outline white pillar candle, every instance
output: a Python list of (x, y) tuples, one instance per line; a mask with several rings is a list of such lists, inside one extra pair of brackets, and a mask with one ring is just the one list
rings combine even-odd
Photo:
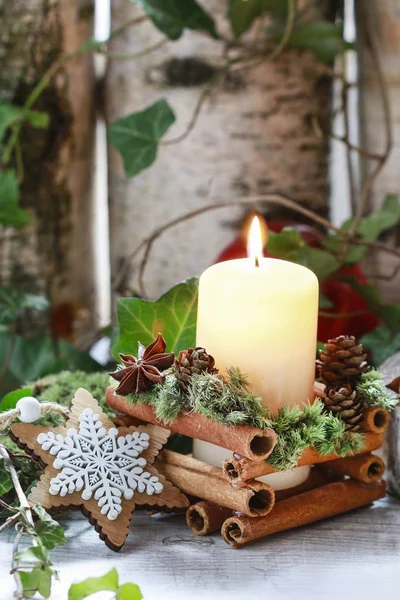
[[(260, 395), (273, 414), (283, 405), (301, 405), (313, 399), (318, 310), (318, 281), (314, 273), (305, 267), (286, 261), (262, 257), (256, 242), (250, 242), (251, 258), (228, 261), (211, 266), (200, 276), (197, 328), (197, 346), (203, 347), (215, 358), (216, 366), (222, 374), (231, 366), (237, 367), (247, 376), (253, 391)], [(204, 461), (201, 442), (195, 442), (195, 453), (199, 456), (199, 446)], [(208, 462), (213, 463), (211, 454)]]

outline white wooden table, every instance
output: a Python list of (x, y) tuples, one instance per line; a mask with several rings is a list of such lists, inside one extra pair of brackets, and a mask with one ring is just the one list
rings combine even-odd
[[(151, 517), (141, 513), (134, 514), (131, 532), (122, 551), (117, 554), (106, 548), (88, 522), (76, 512), (61, 518), (69, 544), (52, 552), (53, 561), (59, 572), (60, 582), (55, 585), (52, 600), (66, 600), (68, 586), (89, 576), (102, 575), (115, 566), (118, 570), (121, 582), (130, 581), (139, 584), (145, 600), (257, 600), (263, 598), (271, 600), (397, 600), (400, 596), (400, 500), (388, 497), (369, 507), (296, 530), (275, 535), (238, 550), (232, 549), (223, 542), (218, 533), (203, 538), (195, 537), (186, 526), (182, 516)], [(13, 531), (6, 531), (0, 537), (0, 600), (12, 600), (13, 580), (8, 573)], [(110, 593), (98, 595), (94, 598), (110, 598)]]

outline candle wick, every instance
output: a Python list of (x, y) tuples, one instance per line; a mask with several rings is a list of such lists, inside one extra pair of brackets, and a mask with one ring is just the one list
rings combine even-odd
[(255, 257), (255, 267), (258, 268), (259, 268), (260, 264), (259, 266), (259, 259), (257, 255)]

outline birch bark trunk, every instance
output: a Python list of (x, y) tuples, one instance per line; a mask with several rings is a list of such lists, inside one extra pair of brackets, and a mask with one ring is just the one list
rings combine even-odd
[[(91, 204), (90, 200), (94, 122), (93, 99), (94, 77), (91, 58), (86, 56), (71, 60), (54, 77), (33, 108), (50, 114), (50, 123), (47, 130), (34, 130), (24, 125), (21, 136), (21, 145), (24, 168), (24, 178), (21, 188), (21, 205), (32, 215), (32, 223), (22, 230), (6, 229), (2, 234), (2, 283), (23, 289), (46, 294), (55, 308), (64, 306), (67, 314), (80, 314), (81, 319), (70, 324), (78, 337), (83, 333), (88, 333), (93, 327), (94, 284), (92, 262)], [(79, 0), (0, 0), (0, 100), (21, 105), (49, 67), (63, 55), (74, 51), (86, 40), (92, 37), (93, 4)]]
[[(323, 126), (329, 120), (330, 82), (322, 73), (319, 64), (311, 54), (285, 50), (277, 60), (227, 78), (212, 93), (204, 105), (194, 129), (184, 141), (174, 146), (161, 147), (155, 164), (130, 181), (125, 179), (120, 158), (111, 147), (109, 177), (110, 187), (111, 266), (114, 279), (122, 262), (143, 239), (162, 223), (211, 202), (210, 197), (225, 199), (275, 192), (280, 192), (322, 214), (327, 213), (327, 140), (319, 138), (312, 127), (312, 117), (317, 116)], [(162, 97), (167, 98), (178, 119), (166, 137), (174, 137), (185, 130), (201, 92), (211, 77), (221, 54), (221, 45), (200, 34), (187, 31), (178, 42), (170, 43), (138, 60), (110, 61), (106, 85), (106, 109), (108, 122), (142, 109)], [(237, 209), (224, 209), (178, 226), (163, 236), (155, 245), (145, 281), (150, 297), (158, 296), (180, 280), (201, 273), (233, 236), (227, 225), (243, 214)], [(163, 37), (150, 22), (144, 22), (113, 41), (110, 51), (121, 53), (135, 53), (158, 42)], [(127, 0), (112, 0), (112, 30), (117, 28), (142, 13)], [(217, 19), (222, 31), (227, 31), (225, 2), (206, 0), (203, 5)], [(119, 293), (136, 292), (134, 270), (119, 288)], [(322, 18), (324, 3), (319, 3), (316, 16)], [(303, 5), (315, 4), (307, 0)]]
[[(369, 48), (368, 35), (372, 35), (378, 51), (378, 56), (387, 92), (391, 110), (390, 119), (393, 141), (391, 154), (379, 176), (374, 183), (370, 196), (368, 208), (373, 210), (381, 205), (386, 195), (391, 193), (400, 194), (399, 164), (400, 156), (400, 0), (381, 0), (373, 2), (357, 1), (356, 8), (359, 66), (360, 108), (360, 127), (362, 147), (374, 153), (384, 153), (386, 141), (385, 118), (382, 100), (382, 91), (380, 87), (376, 67)], [(374, 269), (374, 274), (386, 276), (393, 272), (399, 261), (386, 254), (379, 254), (374, 259), (374, 263), (368, 262), (369, 270)], [(391, 280), (378, 279), (376, 280), (386, 300), (392, 302), (400, 302), (400, 273)], [(398, 246), (400, 242), (400, 226), (396, 231), (386, 237)], [(362, 164), (364, 177), (372, 167), (372, 163), (364, 161)]]

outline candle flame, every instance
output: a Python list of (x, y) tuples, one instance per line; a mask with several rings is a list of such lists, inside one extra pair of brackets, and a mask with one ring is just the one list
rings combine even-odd
[(260, 266), (259, 265), (259, 260), (263, 255), (263, 248), (266, 243), (268, 239), (268, 230), (265, 221), (261, 224), (258, 216), (254, 216), (251, 225), (248, 236), (247, 243), (247, 253), (250, 259), (254, 259), (256, 267)]

